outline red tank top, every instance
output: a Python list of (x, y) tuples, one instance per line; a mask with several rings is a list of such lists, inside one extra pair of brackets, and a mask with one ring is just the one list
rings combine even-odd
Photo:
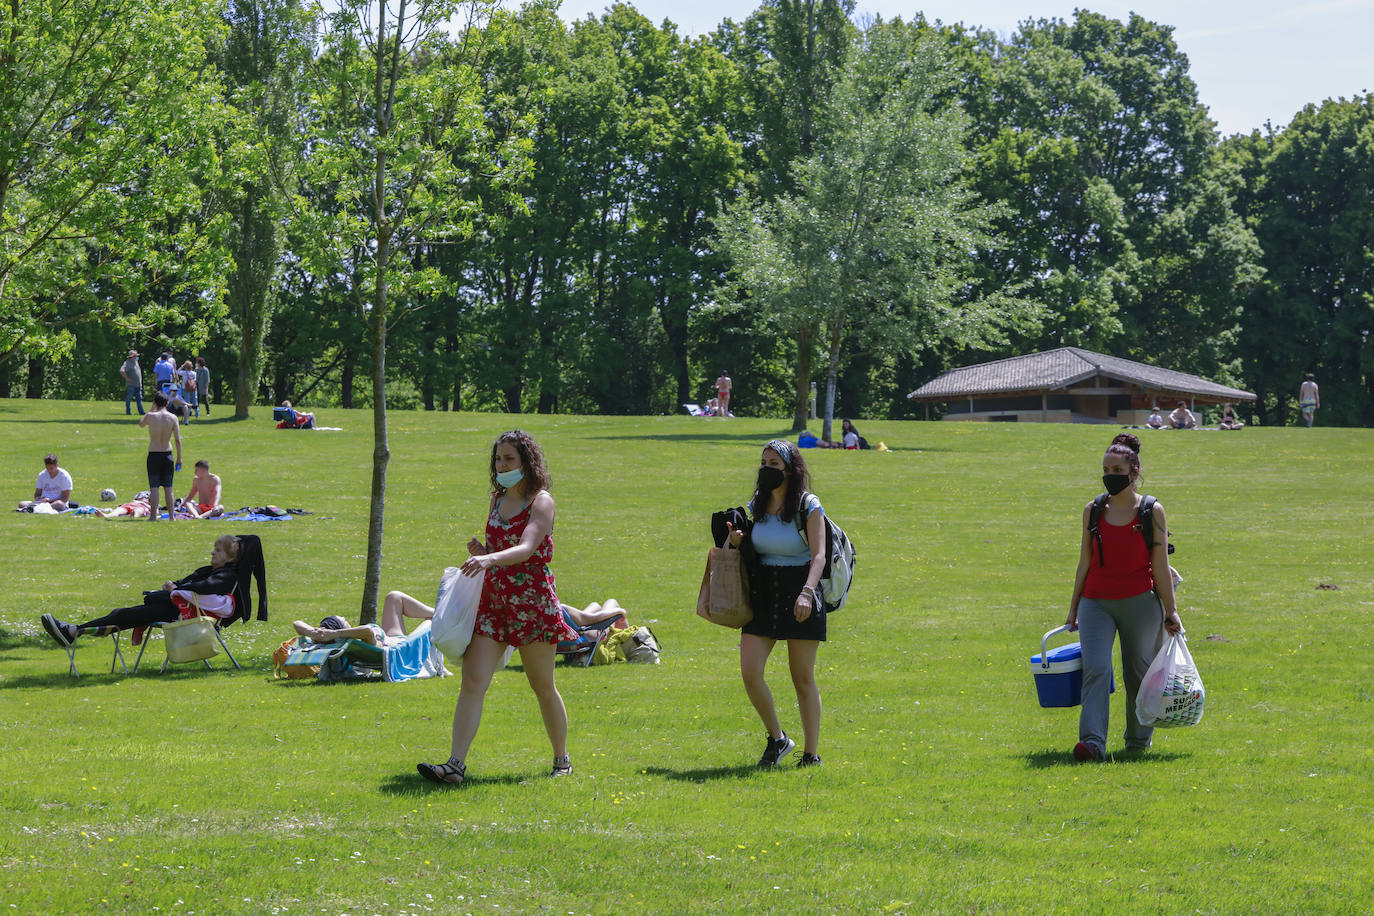
[(1150, 555), (1137, 520), (1120, 526), (1110, 524), (1105, 520), (1105, 513), (1098, 523), (1101, 545), (1101, 554), (1105, 556), (1105, 565), (1102, 565), (1097, 540), (1090, 538), (1091, 555), (1090, 564), (1082, 595), (1088, 598), (1113, 600), (1131, 597), (1153, 589), (1154, 585)]

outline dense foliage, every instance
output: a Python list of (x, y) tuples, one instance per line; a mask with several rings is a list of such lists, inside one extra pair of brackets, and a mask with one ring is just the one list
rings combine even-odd
[[(847, 0), (772, 0), (707, 36), (689, 39), (624, 5), (567, 25), (545, 1), (489, 16), (484, 3), (423, 4), (443, 11), (394, 72), (381, 71), (357, 10), (346, 42), (343, 20), (313, 19), (299, 0), (222, 4), (169, 0), (154, 12), (112, 0), (55, 3), (21, 0), (0, 10), (0, 395), (115, 397), (123, 349), (205, 354), (217, 401), (372, 405), (382, 377), (393, 406), (542, 412), (667, 413), (703, 398), (722, 369), (734, 377), (738, 413), (800, 416), (814, 384), (833, 389), (835, 415), (911, 416), (904, 394), (947, 367), (1071, 343), (1190, 371), (1257, 392), (1253, 422), (1293, 423), (1300, 377), (1313, 371), (1324, 388), (1323, 422), (1374, 423), (1369, 196), (1374, 165), (1374, 105), (1368, 96), (1309, 106), (1286, 127), (1221, 139), (1168, 27), (1134, 15), (1123, 21), (1084, 11), (1069, 20), (1029, 20), (1009, 36), (922, 20), (853, 24)], [(404, 168), (400, 185), (361, 174), (370, 147)], [(401, 278), (378, 313), (375, 266), (381, 258)], [(372, 186), (422, 220), (398, 231)], [(403, 90), (380, 98), (400, 120), (378, 120), (376, 72)], [(428, 176), (406, 187), (411, 162)]]

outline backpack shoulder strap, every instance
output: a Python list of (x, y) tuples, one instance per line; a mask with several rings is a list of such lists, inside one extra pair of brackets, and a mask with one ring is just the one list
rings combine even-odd
[(1156, 498), (1150, 495), (1142, 495), (1141, 500), (1137, 507), (1138, 521), (1147, 546), (1147, 550), (1152, 552), (1154, 545), (1154, 529), (1153, 508), (1157, 502)]
[(1101, 516), (1110, 497), (1106, 492), (1095, 497), (1091, 506), (1089, 514), (1088, 530), (1091, 537), (1097, 546), (1100, 567), (1105, 565), (1102, 542), (1099, 527)]

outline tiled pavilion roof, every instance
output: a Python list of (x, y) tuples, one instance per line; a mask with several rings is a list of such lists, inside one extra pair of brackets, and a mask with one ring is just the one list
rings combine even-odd
[(948, 371), (909, 394), (909, 398), (920, 401), (945, 401), (958, 398), (1057, 391), (1100, 375), (1118, 379), (1164, 395), (1176, 395), (1220, 402), (1254, 401), (1257, 397), (1253, 393), (1212, 382), (1198, 376), (1072, 347), (1063, 348), (983, 363)]

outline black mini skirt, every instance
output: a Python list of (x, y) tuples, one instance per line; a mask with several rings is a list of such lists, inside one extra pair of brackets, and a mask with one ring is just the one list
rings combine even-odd
[(826, 641), (826, 615), (823, 607), (818, 607), (803, 621), (796, 621), (793, 607), (806, 582), (809, 566), (760, 566), (751, 569), (751, 575), (757, 578), (751, 591), (755, 598), (753, 619), (741, 629), (744, 633), (777, 640), (796, 639)]

